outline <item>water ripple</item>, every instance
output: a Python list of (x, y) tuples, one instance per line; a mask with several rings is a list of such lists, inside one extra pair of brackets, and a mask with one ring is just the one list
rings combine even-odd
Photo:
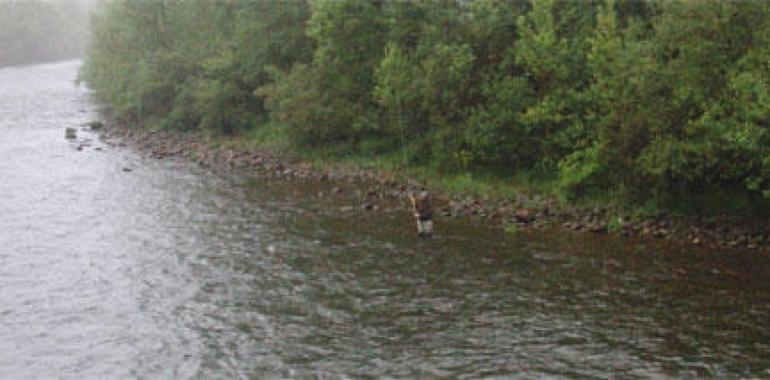
[(441, 221), (437, 240), (415, 240), (407, 212), (383, 214), (334, 212), (353, 201), (340, 197), (315, 198), (323, 184), (248, 181), (236, 173), (216, 173), (182, 160), (149, 160), (127, 148), (113, 148), (89, 131), (79, 131), (79, 139), (94, 140), (81, 151), (63, 137), (65, 127), (77, 127), (97, 116), (88, 90), (71, 85), (79, 62), (0, 69), (0, 353), (0, 378), (343, 378), (376, 377), (474, 378), (485, 377), (542, 378), (770, 377), (770, 337), (765, 327), (770, 313), (770, 261), (764, 257), (688, 251), (666, 246), (637, 249), (623, 241), (550, 232), (523, 232), (512, 238), (464, 220)]

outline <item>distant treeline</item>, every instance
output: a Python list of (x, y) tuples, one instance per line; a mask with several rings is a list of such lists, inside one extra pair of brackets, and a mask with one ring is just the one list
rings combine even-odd
[(505, 176), (524, 172), (553, 180), (565, 194), (605, 193), (635, 201), (672, 201), (684, 196), (737, 192), (758, 200), (770, 196), (770, 1), (647, 1), (461, 0), (433, 1), (325, 0), (302, 1), (114, 0), (105, 2), (94, 17), (94, 41), (83, 76), (126, 122), (169, 128), (235, 133), (269, 130), (285, 138), (297, 150), (322, 149), (344, 155), (373, 156), (400, 160), (441, 172), (482, 172)]
[(54, 1), (36, 0), (0, 0), (0, 67), (4, 66), (54, 60), (77, 57), (83, 53), (87, 40), (88, 20), (87, 11), (80, 6), (81, 0), (58, 0)]

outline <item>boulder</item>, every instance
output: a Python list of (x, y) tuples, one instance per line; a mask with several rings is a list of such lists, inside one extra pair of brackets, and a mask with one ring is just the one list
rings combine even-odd
[(88, 122), (87, 125), (90, 129), (95, 131), (100, 130), (104, 128), (104, 124), (102, 122), (98, 121), (90, 121), (92, 122)]
[(534, 221), (536, 217), (534, 212), (532, 210), (528, 209), (520, 209), (515, 212), (513, 216), (515, 221), (519, 223), (530, 223)]

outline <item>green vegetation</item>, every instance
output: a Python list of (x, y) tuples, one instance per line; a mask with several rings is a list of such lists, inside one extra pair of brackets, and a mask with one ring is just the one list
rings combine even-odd
[(114, 0), (105, 2), (94, 16), (94, 37), (83, 75), (120, 118), (131, 124), (247, 136), (305, 154), (378, 162), (387, 167), (427, 173), (461, 190), (511, 183), (575, 199), (613, 199), (645, 209), (685, 207), (687, 213), (732, 203), (712, 203), (715, 198), (740, 199), (744, 209), (766, 208), (770, 187), (770, 2), (757, 1), (587, 1), (525, 0), (429, 1), (336, 0), (288, 1), (258, 0), (228, 1)]
[(88, 15), (80, 0), (58, 0), (54, 1), (36, 0), (5, 0), (0, 2), (0, 66), (30, 63), (78, 57), (83, 53), (87, 39)]

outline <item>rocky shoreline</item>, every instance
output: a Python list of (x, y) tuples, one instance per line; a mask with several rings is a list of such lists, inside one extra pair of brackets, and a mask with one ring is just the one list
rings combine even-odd
[[(428, 189), (434, 196), (435, 207), (440, 218), (471, 217), (497, 228), (503, 228), (510, 232), (525, 229), (559, 228), (592, 234), (616, 234), (643, 240), (651, 239), (710, 249), (728, 249), (732, 251), (755, 251), (770, 252), (770, 225), (766, 222), (749, 224), (733, 222), (729, 220), (701, 219), (683, 220), (661, 215), (655, 218), (632, 222), (622, 222), (606, 208), (582, 209), (561, 204), (557, 200), (521, 194), (512, 199), (475, 198), (469, 196), (462, 198), (452, 197), (437, 189)], [(211, 140), (198, 134), (173, 132), (152, 131), (115, 125), (102, 129), (102, 138), (110, 145), (132, 145), (151, 158), (162, 159), (175, 156), (185, 157), (203, 166), (245, 169), (256, 176), (301, 181), (315, 181), (328, 183), (329, 193), (342, 194), (357, 189), (364, 189), (359, 208), (375, 212), (383, 209), (380, 204), (387, 199), (402, 199), (423, 186), (417, 181), (397, 179), (396, 174), (331, 165), (320, 168), (310, 162), (245, 145), (238, 138)]]

